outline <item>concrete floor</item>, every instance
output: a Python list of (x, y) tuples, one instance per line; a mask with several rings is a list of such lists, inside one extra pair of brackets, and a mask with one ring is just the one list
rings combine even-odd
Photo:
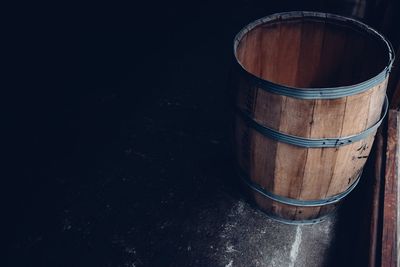
[[(87, 22), (89, 26), (79, 33), (79, 51), (69, 53), (79, 57), (65, 58), (65, 69), (55, 69), (66, 76), (57, 80), (51, 90), (45, 92), (35, 91), (26, 103), (21, 133), (28, 133), (22, 140), (28, 140), (22, 150), (27, 159), (22, 172), (30, 178), (10, 180), (8, 200), (12, 214), (8, 233), (10, 237), (7, 266), (130, 266), (308, 266), (344, 266), (348, 255), (336, 251), (350, 251), (356, 223), (346, 222), (347, 231), (343, 231), (343, 224), (335, 216), (314, 226), (292, 226), (274, 222), (245, 201), (234, 172), (230, 143), (231, 125), (230, 93), (227, 87), (231, 62), (233, 37), (246, 23), (276, 11), (295, 9), (311, 10), (316, 6), (312, 2), (292, 4), (288, 0), (273, 4), (262, 1), (231, 1), (227, 3), (205, 2), (197, 5), (185, 3), (174, 5), (162, 3), (155, 10), (150, 2), (146, 8), (130, 7), (122, 8), (115, 12), (107, 7), (100, 11), (95, 6)], [(74, 45), (68, 45), (67, 53)]]
[(333, 236), (335, 232), (335, 215), (323, 222), (315, 225), (308, 225), (298, 226), (283, 224), (267, 218), (264, 214), (242, 200), (236, 200), (226, 197), (222, 201), (226, 203), (203, 211), (192, 221), (185, 225), (185, 228), (190, 229), (192, 238), (182, 250), (186, 250), (185, 261), (178, 260), (175, 266), (300, 266), (327, 266), (333, 244)]

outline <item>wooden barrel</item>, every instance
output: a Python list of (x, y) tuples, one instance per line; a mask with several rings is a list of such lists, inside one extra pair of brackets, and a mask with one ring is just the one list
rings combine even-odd
[(287, 222), (304, 223), (316, 222), (335, 209), (336, 205), (356, 186), (372, 146), (376, 131), (386, 113), (387, 101), (385, 94), (389, 73), (394, 57), (391, 46), (382, 35), (364, 24), (352, 19), (330, 14), (311, 12), (288, 12), (268, 16), (249, 24), (238, 33), (234, 41), (235, 68), (234, 83), (236, 91), (235, 134), (235, 151), (239, 173), (258, 206), (271, 216)]

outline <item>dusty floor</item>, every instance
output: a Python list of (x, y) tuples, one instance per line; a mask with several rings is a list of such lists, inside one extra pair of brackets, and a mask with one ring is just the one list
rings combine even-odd
[(327, 261), (334, 263), (347, 261), (330, 247), (341, 244), (344, 251), (351, 247), (351, 234), (342, 231), (332, 235), (339, 224), (335, 216), (315, 226), (289, 226), (272, 221), (245, 201), (234, 173), (229, 140), (231, 114), (228, 85), (233, 36), (242, 26), (255, 19), (277, 11), (296, 9), (313, 9), (313, 2), (292, 4), (288, 1), (272, 4), (261, 1), (243, 1), (221, 4), (211, 3), (169, 5), (165, 2), (155, 9), (150, 5), (144, 8), (130, 7), (114, 10), (107, 7), (92, 7), (84, 27), (68, 46), (62, 59), (68, 61), (62, 69), (53, 71), (64, 74), (49, 91), (35, 91), (27, 102), (25, 124), (20, 124), (27, 144), (21, 151), (26, 158), (23, 172), (27, 180), (16, 179), (10, 183), (8, 201), (11, 212), (8, 266), (226, 266), (327, 266)]

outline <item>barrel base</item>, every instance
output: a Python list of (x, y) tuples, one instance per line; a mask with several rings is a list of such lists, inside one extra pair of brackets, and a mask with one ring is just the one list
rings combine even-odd
[(261, 209), (259, 210), (263, 211), (266, 216), (271, 219), (285, 224), (294, 225), (311, 225), (323, 222), (324, 221), (329, 218), (330, 218), (336, 214), (337, 209), (335, 209), (329, 213), (322, 216), (318, 218), (314, 219), (306, 220), (308, 219), (302, 220), (289, 220), (267, 213)]
[(307, 207), (293, 206), (285, 204), (266, 198), (258, 192), (252, 190), (247, 186), (247, 194), (258, 209), (265, 213), (268, 217), (277, 221), (287, 224), (306, 225), (318, 223), (323, 221), (330, 216), (335, 213), (341, 201), (336, 203), (322, 206), (312, 207)]
[(316, 200), (303, 200), (284, 197), (276, 195), (264, 189), (256, 183), (252, 181), (238, 168), (238, 176), (246, 189), (248, 194), (258, 208), (266, 213), (268, 216), (285, 223), (294, 224), (311, 224), (323, 221), (326, 217), (335, 212), (338, 206), (343, 200), (357, 185), (361, 177), (362, 172), (359, 173), (355, 181), (343, 192), (337, 195), (328, 198)]

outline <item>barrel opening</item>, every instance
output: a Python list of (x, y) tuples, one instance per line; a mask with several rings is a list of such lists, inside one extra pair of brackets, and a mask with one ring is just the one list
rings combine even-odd
[(322, 88), (348, 86), (354, 85), (373, 78), (385, 70), (391, 60), (388, 46), (381, 36), (360, 23), (327, 17), (300, 16), (300, 17), (287, 17), (265, 22), (259, 21), (257, 25), (250, 27), (242, 31), (241, 37), (237, 41), (235, 54), (238, 61), (245, 70), (258, 77), (274, 83), (297, 88)]

